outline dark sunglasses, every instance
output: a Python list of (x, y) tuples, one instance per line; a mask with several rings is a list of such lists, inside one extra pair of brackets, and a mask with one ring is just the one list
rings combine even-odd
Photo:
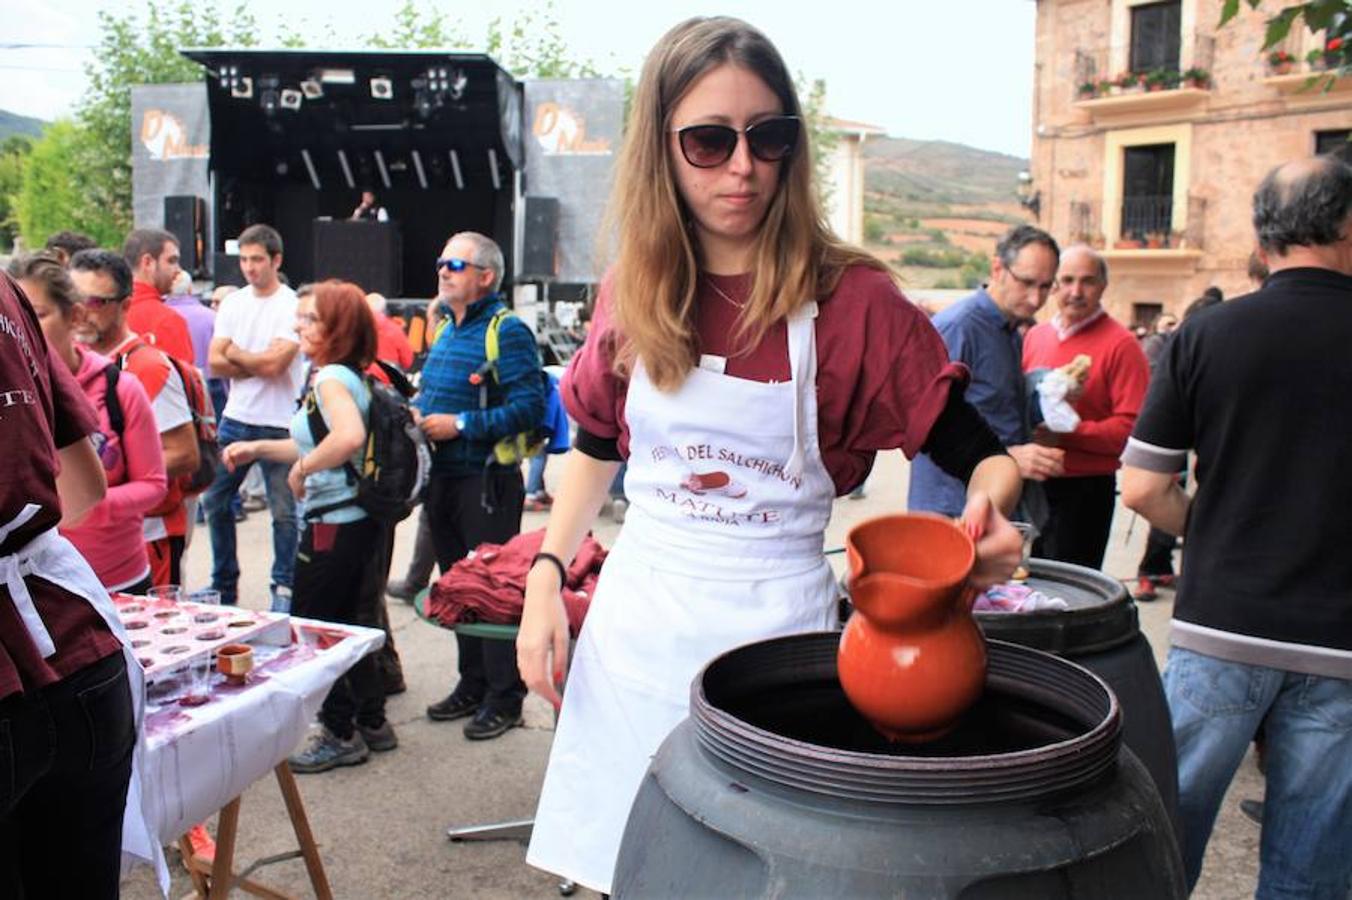
[(82, 305), (96, 309), (108, 305), (121, 303), (124, 298), (120, 297), (89, 295), (84, 295), (81, 300)]
[(750, 153), (763, 162), (778, 162), (788, 157), (796, 145), (800, 131), (800, 119), (795, 116), (777, 116), (759, 121), (741, 130), (719, 124), (692, 125), (676, 130), (682, 154), (689, 164), (698, 168), (712, 168), (722, 165), (731, 158), (737, 146), (739, 134), (745, 133)]
[(465, 268), (470, 267), (481, 269), (484, 268), (477, 264), (458, 258), (438, 258), (436, 262), (436, 267), (438, 271), (445, 268), (452, 272), (462, 272)]

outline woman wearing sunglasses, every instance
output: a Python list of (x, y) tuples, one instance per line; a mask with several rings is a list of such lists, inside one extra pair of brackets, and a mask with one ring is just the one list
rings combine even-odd
[(104, 469), (108, 490), (103, 500), (78, 523), (61, 527), (61, 532), (82, 553), (107, 591), (143, 594), (151, 585), (150, 563), (141, 526), (146, 513), (163, 500), (168, 484), (162, 453), (160, 435), (149, 399), (138, 378), (75, 339), (78, 332), (85, 331), (89, 309), (122, 302), (118, 297), (81, 296), (67, 271), (56, 257), (45, 253), (14, 261), (10, 270), (28, 296), (53, 354), (67, 365), (98, 414), (99, 429), (91, 436)]
[(581, 429), (555, 501), (540, 557), (531, 568), (518, 641), (518, 665), (528, 685), (558, 705), (568, 642), (559, 579), (599, 509), (621, 459), (627, 459), (628, 517), (602, 575), (575, 651), (527, 861), (607, 893), (630, 805), (652, 753), (686, 713), (691, 679), (711, 657), (747, 641), (835, 626), (836, 589), (822, 544), (833, 500), (863, 481), (878, 449), (926, 450), (969, 485), (968, 526), (979, 531), (977, 582), (1003, 581), (1019, 561), (1020, 539), (1001, 514), (1018, 500), (1018, 469), (960, 394), (966, 371), (949, 364), (943, 344), (922, 313), (899, 294), (883, 264), (831, 235), (818, 206), (798, 100), (784, 63), (764, 35), (738, 20), (720, 18), (687, 20), (664, 36), (646, 60), (617, 169), (610, 215), (618, 241), (587, 342), (574, 359), (562, 387), (566, 407)]

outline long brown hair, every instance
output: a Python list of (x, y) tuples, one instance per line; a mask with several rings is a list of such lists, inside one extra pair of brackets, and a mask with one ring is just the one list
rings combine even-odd
[[(779, 53), (762, 33), (739, 19), (720, 17), (687, 19), (667, 32), (648, 55), (633, 100), (631, 116), (620, 154), (604, 234), (614, 235), (616, 245), (610, 284), (611, 310), (619, 336), (616, 371), (627, 376), (640, 358), (651, 380), (662, 390), (676, 390), (697, 362), (699, 352), (694, 326), (698, 263), (689, 214), (678, 193), (667, 135), (672, 110), (702, 75), (721, 64), (733, 64), (756, 74), (781, 101), (784, 115), (803, 116), (796, 90)], [(740, 315), (736, 338), (746, 346), (754, 346), (774, 323), (788, 317), (807, 301), (829, 296), (845, 267), (860, 264), (888, 272), (887, 266), (862, 250), (842, 243), (825, 223), (812, 182), (813, 165), (807, 139), (801, 139), (790, 158), (781, 164), (778, 188), (755, 239), (752, 291)]]

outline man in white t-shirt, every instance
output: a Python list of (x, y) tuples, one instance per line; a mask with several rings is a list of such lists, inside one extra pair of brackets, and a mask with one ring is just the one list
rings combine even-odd
[[(261, 224), (248, 227), (239, 237), (241, 270), (249, 285), (221, 301), (209, 350), (210, 374), (230, 380), (229, 396), (219, 426), (220, 446), (244, 440), (286, 438), (304, 376), (295, 327), (297, 299), (293, 291), (281, 283), (282, 239), (275, 229)], [(287, 485), (288, 465), (260, 460), (229, 471), (222, 465), (213, 484), (203, 495), (213, 553), (212, 586), (221, 592), (222, 603), (237, 604), (239, 568), (236, 552), (236, 528), (230, 502), (253, 464), (261, 466), (273, 523), (272, 610), (288, 612), (298, 537), (295, 499)]]

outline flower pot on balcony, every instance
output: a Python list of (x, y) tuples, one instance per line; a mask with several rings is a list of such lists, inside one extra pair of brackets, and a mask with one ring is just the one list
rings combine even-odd
[(1151, 235), (1146, 238), (1145, 245), (1145, 249), (1163, 249), (1165, 242), (1163, 236), (1159, 235)]
[(1119, 250), (1129, 250), (1140, 249), (1144, 246), (1141, 240), (1129, 238), (1120, 238), (1113, 243), (1113, 248)]
[(1290, 62), (1282, 62), (1271, 66), (1271, 71), (1276, 75), (1284, 75), (1289, 74), (1293, 71), (1294, 63)]

